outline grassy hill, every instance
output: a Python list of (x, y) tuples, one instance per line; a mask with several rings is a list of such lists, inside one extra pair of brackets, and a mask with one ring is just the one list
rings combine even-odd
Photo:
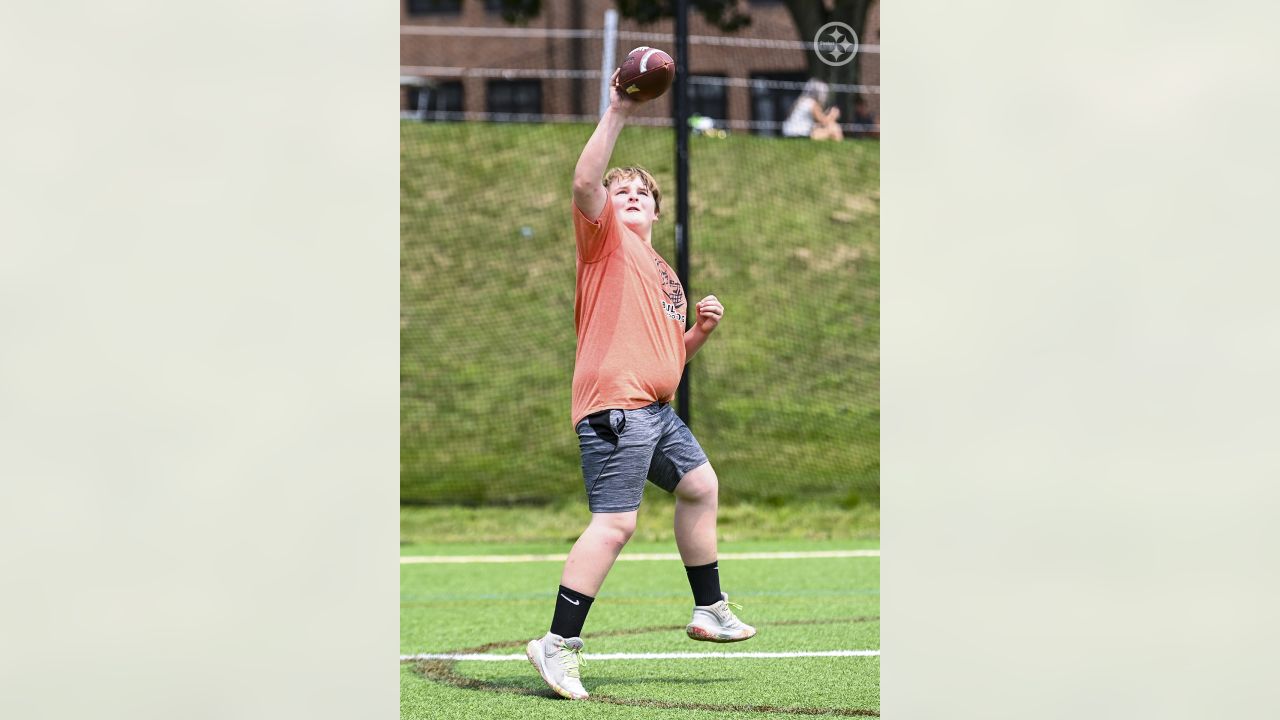
[[(576, 500), (584, 496), (576, 440), (568, 416), (575, 341), (573, 325), (574, 251), (569, 189), (573, 165), (593, 128), (585, 125), (435, 124), (401, 124), (402, 503), (500, 504)], [(721, 478), (722, 502), (749, 501), (773, 506), (804, 500), (850, 506), (879, 500), (879, 146), (876, 142), (814, 143), (742, 135), (724, 139), (692, 138), (690, 156), (691, 303), (714, 292), (727, 308), (722, 325), (692, 363), (692, 426)], [(612, 164), (642, 164), (656, 174), (664, 192), (663, 215), (653, 234), (655, 247), (674, 265), (674, 150), (671, 130), (630, 126), (617, 142)]]

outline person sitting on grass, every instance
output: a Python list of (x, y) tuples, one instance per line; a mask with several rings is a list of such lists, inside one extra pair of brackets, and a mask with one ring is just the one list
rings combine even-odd
[(837, 121), (840, 115), (839, 107), (832, 106), (829, 110), (823, 110), (828, 98), (828, 87), (826, 83), (816, 79), (810, 79), (806, 84), (801, 95), (793, 105), (787, 119), (783, 124), (782, 133), (785, 137), (809, 137), (814, 140), (827, 140), (842, 141), (844, 132)]
[(674, 534), (695, 602), (686, 633), (693, 640), (731, 643), (752, 638), (757, 630), (736, 618), (719, 584), (717, 550), (718, 479), (701, 446), (670, 405), (686, 362), (698, 352), (721, 321), (725, 309), (713, 294), (696, 303), (696, 323), (685, 331), (687, 303), (680, 280), (652, 245), (652, 228), (660, 213), (661, 193), (655, 178), (641, 167), (606, 168), (621, 130), (637, 104), (618, 91), (615, 72), (611, 102), (578, 159), (573, 182), (573, 218), (576, 240), (575, 326), (578, 338), (572, 387), (572, 419), (579, 441), (584, 483), (591, 519), (571, 550), (563, 568), (549, 632), (527, 644), (526, 655), (548, 686), (562, 697), (587, 699), (580, 675), (581, 634), (590, 608), (618, 555), (633, 534), (646, 480), (675, 495)]

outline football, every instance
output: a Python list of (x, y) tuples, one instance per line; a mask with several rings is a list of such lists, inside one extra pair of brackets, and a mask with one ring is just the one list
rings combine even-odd
[(641, 102), (654, 99), (665, 93), (672, 83), (675, 75), (675, 64), (671, 56), (659, 49), (642, 46), (631, 51), (620, 67), (617, 82), (623, 94), (634, 101)]

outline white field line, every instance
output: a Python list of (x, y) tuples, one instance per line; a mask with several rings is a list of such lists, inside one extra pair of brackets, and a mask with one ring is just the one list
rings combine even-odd
[[(525, 555), (424, 556), (404, 556), (400, 558), (400, 564), (443, 564), (564, 562), (567, 558), (567, 554), (552, 554), (534, 555)], [(730, 560), (785, 559), (845, 558), (866, 557), (880, 557), (880, 550), (838, 550), (832, 551), (761, 552), (721, 553), (717, 559)], [(622, 553), (616, 561), (668, 561), (681, 559), (677, 553)]]
[[(789, 652), (684, 653), (627, 653), (583, 654), (583, 658), (588, 661), (607, 660), (655, 660), (678, 659), (714, 659), (718, 658), (735, 659), (820, 657), (871, 657), (880, 655), (880, 650), (837, 650), (833, 651)], [(417, 654), (400, 656), (400, 661), (425, 660), (479, 661), (528, 661), (525, 654), (500, 655), (488, 654)]]

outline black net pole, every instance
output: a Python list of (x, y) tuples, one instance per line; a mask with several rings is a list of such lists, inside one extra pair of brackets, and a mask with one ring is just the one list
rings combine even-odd
[[(688, 171), (689, 112), (687, 86), (688, 62), (688, 0), (677, 0), (675, 15), (675, 35), (674, 39), (676, 70), (674, 85), (674, 123), (676, 134), (676, 220), (675, 228), (676, 270), (686, 296), (686, 330), (697, 320), (693, 308), (692, 293), (689, 280)], [(690, 372), (687, 364), (683, 371), (677, 394), (677, 413), (686, 424), (691, 425), (690, 404)]]

